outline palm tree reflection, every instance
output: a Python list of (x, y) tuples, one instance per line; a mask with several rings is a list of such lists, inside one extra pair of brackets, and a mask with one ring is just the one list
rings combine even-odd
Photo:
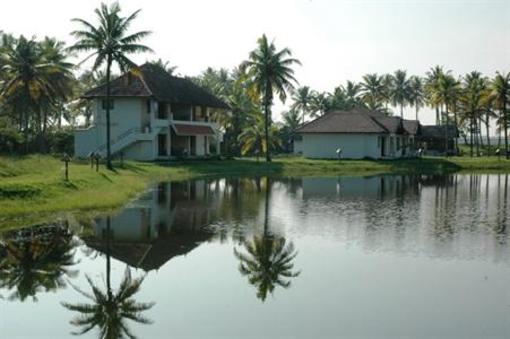
[(1, 246), (0, 263), (0, 287), (8, 290), (16, 289), (9, 297), (10, 300), (17, 300), (24, 301), (28, 296), (37, 301), (37, 293), (53, 291), (66, 286), (66, 278), (74, 278), (78, 272), (69, 268), (76, 264), (74, 257), (74, 249), (76, 245), (71, 232), (65, 227), (58, 225), (47, 225), (27, 228), (7, 233)]
[(264, 302), (268, 293), (272, 294), (276, 286), (287, 288), (291, 287), (291, 278), (299, 276), (300, 271), (293, 271), (294, 266), (293, 261), (297, 254), (292, 242), (287, 242), (285, 238), (270, 233), (269, 228), (269, 218), (268, 214), (269, 204), (269, 194), (271, 187), (270, 179), (267, 177), (266, 186), (266, 192), (264, 214), (264, 229), (262, 235), (255, 235), (251, 241), (245, 241), (244, 246), (247, 253), (243, 253), (234, 248), (234, 254), (240, 260), (239, 269), (241, 274), (248, 277), (248, 281), (257, 288), (257, 297)]
[(82, 335), (97, 327), (99, 331), (99, 338), (106, 339), (136, 338), (127, 324), (127, 320), (142, 324), (150, 324), (151, 320), (143, 316), (143, 312), (148, 310), (154, 306), (154, 303), (143, 303), (137, 302), (134, 298), (135, 294), (139, 292), (145, 276), (137, 278), (132, 278), (129, 267), (126, 267), (124, 276), (117, 291), (113, 291), (111, 285), (111, 266), (110, 243), (111, 239), (110, 218), (107, 218), (106, 241), (106, 292), (99, 288), (87, 275), (87, 280), (93, 293), (88, 293), (75, 286), (72, 286), (82, 295), (93, 302), (91, 303), (71, 303), (63, 302), (62, 305), (67, 309), (80, 313), (71, 320), (71, 324), (80, 328), (74, 335)]

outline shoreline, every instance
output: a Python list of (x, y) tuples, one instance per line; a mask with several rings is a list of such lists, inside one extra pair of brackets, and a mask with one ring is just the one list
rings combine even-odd
[(254, 159), (214, 160), (204, 160), (146, 163), (128, 161), (122, 167), (117, 163), (114, 171), (108, 171), (102, 164), (97, 172), (85, 161), (75, 161), (70, 164), (68, 183), (63, 178), (63, 164), (59, 159), (49, 156), (33, 155), (24, 157), (0, 157), (0, 229), (12, 228), (31, 223), (40, 222), (64, 215), (92, 215), (99, 210), (103, 212), (119, 208), (146, 190), (153, 183), (160, 181), (187, 180), (208, 177), (265, 175), (288, 176), (351, 176), (425, 174), (480, 173), (510, 173), (510, 161), (494, 158), (470, 158), (464, 157), (385, 160), (314, 160), (297, 157), (277, 157), (270, 163), (258, 162)]

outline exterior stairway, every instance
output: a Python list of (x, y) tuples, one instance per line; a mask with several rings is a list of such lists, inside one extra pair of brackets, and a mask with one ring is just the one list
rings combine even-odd
[[(111, 139), (110, 148), (111, 146), (111, 154), (113, 155), (120, 152), (127, 147), (135, 142), (140, 141), (149, 141), (154, 140), (161, 129), (161, 127), (153, 128), (150, 132), (144, 133), (139, 127), (134, 127), (124, 132), (116, 137)], [(96, 148), (93, 152), (97, 154), (98, 152), (101, 157), (106, 157), (106, 142), (100, 146)]]

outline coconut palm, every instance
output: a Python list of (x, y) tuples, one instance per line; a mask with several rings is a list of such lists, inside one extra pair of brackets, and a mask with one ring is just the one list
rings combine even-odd
[[(300, 61), (291, 57), (291, 51), (287, 48), (277, 51), (276, 47), (273, 42), (269, 43), (265, 34), (257, 40), (258, 47), (249, 54), (249, 60), (242, 63), (242, 68), (245, 69), (254, 94), (258, 98), (262, 98), (262, 105), (264, 109), (265, 123), (264, 127), (266, 141), (269, 137), (269, 128), (271, 120), (271, 107), (273, 103), (273, 97), (276, 93), (282, 102), (286, 102), (287, 92), (292, 90), (297, 81), (294, 77), (294, 72), (291, 66), (300, 65)], [(266, 162), (271, 161), (270, 152), (270, 148), (266, 148)]]
[(302, 115), (302, 122), (304, 125), (306, 115), (310, 114), (310, 109), (311, 103), (313, 99), (313, 93), (308, 86), (304, 86), (298, 88), (292, 95), (293, 104), (292, 104), (291, 108), (296, 111), (301, 111)]
[(86, 333), (97, 327), (99, 331), (99, 337), (106, 339), (131, 338), (136, 338), (128, 327), (127, 320), (142, 324), (149, 324), (152, 322), (141, 313), (153, 307), (155, 303), (143, 303), (137, 302), (134, 298), (135, 294), (139, 292), (145, 276), (137, 278), (132, 278), (129, 268), (127, 266), (122, 280), (117, 291), (113, 291), (111, 285), (110, 243), (111, 239), (110, 218), (107, 218), (106, 239), (106, 290), (103, 290), (96, 285), (89, 276), (86, 277), (93, 293), (86, 292), (73, 285), (77, 292), (93, 302), (89, 304), (85, 303), (76, 303), (62, 302), (63, 306), (68, 309), (80, 313), (71, 320), (71, 324), (80, 329), (72, 334), (77, 335), (81, 335)]
[(419, 121), (419, 110), (424, 106), (425, 102), (425, 98), (424, 87), (422, 78), (416, 76), (412, 76), (409, 81), (409, 95), (408, 99), (411, 106), (414, 106), (415, 110), (415, 120)]
[(369, 109), (376, 110), (382, 110), (385, 100), (385, 86), (383, 82), (384, 78), (374, 73), (372, 74), (367, 74), (363, 76), (363, 80), (360, 85), (362, 93), (361, 96), (362, 99)]
[(403, 120), (403, 107), (409, 102), (409, 98), (410, 86), (406, 71), (402, 70), (396, 70), (392, 76), (389, 91), (389, 95), (393, 106), (400, 106), (400, 115)]
[(140, 9), (126, 17), (120, 15), (121, 9), (118, 3), (116, 2), (109, 7), (103, 3), (95, 11), (99, 24), (96, 26), (82, 19), (76, 18), (72, 20), (80, 24), (82, 28), (71, 33), (78, 40), (74, 45), (70, 47), (70, 51), (81, 52), (91, 52), (84, 61), (94, 57), (93, 71), (98, 69), (104, 64), (106, 64), (106, 91), (105, 95), (106, 101), (106, 161), (108, 169), (112, 169), (111, 156), (110, 131), (110, 108), (111, 110), (110, 90), (111, 68), (114, 63), (120, 68), (121, 72), (125, 72), (134, 67), (136, 65), (128, 58), (128, 54), (152, 51), (148, 47), (139, 43), (143, 38), (147, 37), (150, 33), (149, 31), (141, 31), (134, 33), (128, 33), (129, 28), (140, 12)]
[(435, 109), (436, 115), (436, 126), (441, 124), (440, 112), (441, 104), (436, 100), (439, 83), (439, 79), (441, 79), (445, 74), (449, 74), (450, 71), (444, 71), (443, 66), (437, 65), (429, 70), (426, 74), (425, 91), (429, 105)]
[[(276, 137), (278, 132), (277, 126), (273, 126), (267, 131), (265, 131), (264, 119), (260, 113), (254, 113), (252, 117), (252, 121), (243, 131), (238, 138), (242, 145), (241, 150), (241, 155), (255, 154), (258, 162), (260, 154), (267, 154), (272, 149), (276, 149), (279, 145), (279, 141)], [(270, 137), (265, 137), (266, 134)]]
[(28, 149), (28, 139), (31, 116), (33, 112), (40, 113), (39, 104), (53, 100), (64, 95), (65, 87), (63, 81), (72, 77), (70, 71), (70, 64), (64, 61), (65, 57), (59, 54), (58, 46), (52, 46), (52, 55), (48, 44), (41, 46), (37, 41), (21, 36), (17, 39), (4, 35), (2, 46), (0, 50), (0, 71), (4, 80), (0, 89), (0, 96), (6, 102), (11, 104), (19, 114), (19, 129), (24, 131), (26, 152)]
[[(439, 79), (437, 85), (436, 91), (432, 95), (432, 102), (436, 103), (445, 107), (445, 152), (448, 157), (448, 138), (449, 140), (448, 132), (450, 123), (449, 122), (449, 113), (453, 110), (455, 117), (455, 127), (457, 127), (457, 122), (456, 107), (459, 94), (460, 86), (460, 82), (453, 77), (452, 75), (448, 74), (443, 74)], [(457, 139), (455, 135), (455, 140)]]
[(156, 66), (160, 68), (165, 72), (166, 72), (170, 75), (174, 75), (175, 72), (178, 67), (176, 66), (172, 66), (169, 61), (163, 61), (160, 57), (159, 59), (151, 61), (150, 62), (151, 64)]
[(271, 185), (270, 179), (266, 177), (266, 185), (263, 234), (258, 236), (254, 236), (252, 240), (244, 243), (246, 254), (234, 248), (234, 254), (240, 260), (239, 269), (241, 274), (248, 277), (248, 282), (257, 287), (257, 296), (261, 301), (265, 301), (268, 293), (272, 294), (277, 285), (284, 288), (288, 288), (292, 285), (290, 279), (299, 276), (300, 272), (293, 271), (294, 266), (293, 261), (297, 254), (292, 242), (288, 243), (285, 238), (271, 234), (269, 230), (269, 200)]
[(359, 105), (360, 105), (359, 97), (361, 90), (361, 85), (356, 83), (349, 80), (348, 80), (345, 85), (344, 90), (347, 101), (348, 107), (353, 108)]
[(312, 117), (316, 118), (322, 116), (328, 112), (331, 108), (332, 104), (331, 99), (332, 95), (326, 92), (321, 92), (319, 93), (315, 92), (312, 98), (311, 105), (310, 104), (311, 113)]
[(498, 72), (494, 79), (490, 83), (490, 96), (494, 103), (495, 107), (500, 110), (500, 118), (499, 120), (500, 130), (502, 129), (504, 134), (506, 159), (510, 159), (508, 140), (508, 117), (507, 106), (509, 101), (510, 95), (510, 72), (506, 74), (502, 74)]
[(477, 122), (478, 118), (484, 111), (484, 100), (486, 85), (486, 81), (482, 76), (480, 72), (474, 71), (465, 76), (463, 83), (463, 89), (460, 101), (463, 114), (463, 120), (469, 121), (470, 143), (470, 155), (473, 156), (474, 140), (474, 135), (478, 129)]

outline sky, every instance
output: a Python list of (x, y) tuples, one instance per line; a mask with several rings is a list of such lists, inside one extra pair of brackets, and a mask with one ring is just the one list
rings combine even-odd
[[(424, 75), (433, 65), (442, 65), (458, 76), (476, 70), (492, 77), (496, 71), (510, 72), (510, 0), (486, 0), (472, 1), (436, 0), (378, 1), (276, 0), (236, 1), (224, 0), (202, 1), (120, 0), (120, 4), (125, 16), (138, 9), (143, 9), (132, 27), (132, 31), (149, 30), (153, 33), (143, 42), (154, 50), (153, 54), (135, 55), (132, 59), (138, 63), (160, 58), (178, 66), (177, 73), (190, 76), (197, 75), (208, 67), (231, 69), (247, 58), (249, 52), (255, 48), (257, 38), (265, 33), (279, 48), (288, 47), (302, 64), (294, 70), (300, 85), (307, 85), (318, 91), (331, 91), (348, 80), (359, 81), (367, 73), (391, 73), (398, 69), (408, 70), (408, 74)], [(79, 26), (70, 19), (77, 17), (94, 22), (94, 10), (102, 1), (90, 0), (71, 1), (67, 0), (17, 0), (4, 3), (0, 12), (0, 30), (18, 35), (43, 37), (52, 36), (71, 44), (75, 40), (68, 34)], [(434, 124), (434, 113), (426, 108), (420, 115), (423, 124)], [(285, 106), (278, 102), (274, 110), (276, 120)], [(406, 108), (405, 118), (414, 118), (414, 109)]]

